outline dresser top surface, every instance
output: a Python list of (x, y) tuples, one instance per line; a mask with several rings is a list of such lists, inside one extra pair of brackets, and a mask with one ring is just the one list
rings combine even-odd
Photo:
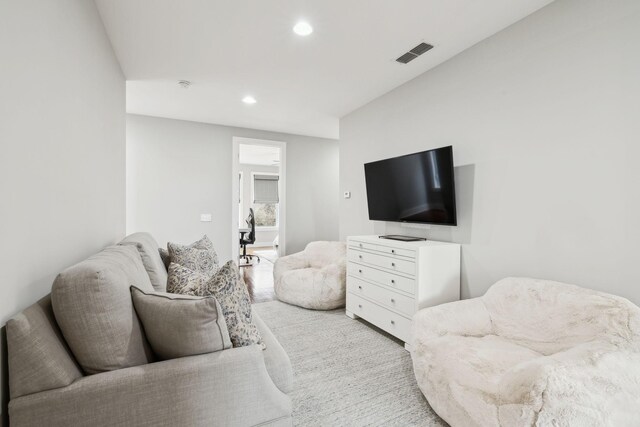
[(382, 246), (386, 246), (400, 248), (416, 249), (422, 247), (447, 245), (454, 246), (459, 246), (459, 243), (444, 242), (432, 240), (414, 241), (408, 242), (396, 240), (380, 238), (378, 235), (366, 235), (362, 236), (347, 236), (347, 242), (353, 241), (357, 242), (370, 243)]

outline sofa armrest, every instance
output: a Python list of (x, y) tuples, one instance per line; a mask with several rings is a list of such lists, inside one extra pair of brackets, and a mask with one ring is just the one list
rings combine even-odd
[(480, 298), (473, 298), (444, 304), (420, 310), (414, 315), (412, 323), (412, 342), (414, 346), (445, 335), (480, 336), (491, 334), (493, 329), (490, 316), (484, 304)]
[[(544, 357), (538, 357), (514, 367), (504, 374), (498, 386), (501, 408), (498, 414), (502, 425), (512, 425), (525, 417), (536, 420), (543, 425), (551, 424), (558, 419), (571, 419), (582, 425), (637, 425), (637, 409), (640, 390), (640, 353), (636, 350), (625, 348), (618, 343), (612, 343), (604, 341), (592, 341), (579, 344), (566, 350)], [(593, 411), (595, 406), (607, 408), (607, 411)]]
[(224, 425), (244, 426), (255, 425), (275, 420), (288, 421), (291, 415), (292, 406), (290, 398), (275, 386), (266, 369), (261, 349), (257, 346), (248, 346), (202, 355), (182, 358), (118, 370), (84, 377), (65, 387), (24, 396), (10, 401), (9, 406), (10, 421), (13, 426), (46, 425), (50, 427), (63, 426), (127, 425), (146, 426), (168, 425), (195, 426)]

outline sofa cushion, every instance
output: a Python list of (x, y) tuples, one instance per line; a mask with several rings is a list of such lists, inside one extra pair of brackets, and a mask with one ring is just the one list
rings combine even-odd
[(189, 245), (182, 245), (170, 242), (168, 244), (168, 251), (170, 255), (171, 261), (192, 270), (206, 275), (210, 277), (215, 273), (219, 266), (217, 254), (210, 239), (205, 235), (203, 238)]
[[(496, 419), (496, 401), (494, 397), (499, 395), (500, 384), (504, 374), (515, 366), (542, 357), (539, 353), (494, 335), (487, 335), (482, 337), (445, 335), (433, 340), (427, 350), (420, 349), (417, 354), (412, 354), (417, 381), (425, 394), (429, 397), (429, 403), (438, 414), (448, 414), (463, 411), (469, 416), (463, 420), (456, 418), (446, 418), (453, 425), (459, 422), (463, 425), (472, 425), (468, 419), (474, 420), (478, 425), (491, 424), (487, 421)], [(464, 407), (472, 407), (473, 411), (464, 411)]]
[(23, 311), (8, 321), (6, 327), (7, 334), (10, 398), (14, 399), (21, 396), (56, 388), (64, 387), (83, 376), (66, 344), (55, 321), (51, 305), (51, 297), (47, 296)]
[(220, 306), (214, 297), (198, 297), (155, 292), (147, 292), (134, 286), (131, 289), (133, 302), (137, 313), (143, 325), (146, 336), (154, 352), (159, 359), (164, 360), (213, 352), (231, 348), (231, 343), (225, 321)]
[(138, 232), (128, 236), (119, 243), (121, 245), (134, 245), (139, 252), (144, 266), (149, 276), (151, 284), (156, 291), (163, 292), (166, 290), (167, 278), (167, 271), (160, 254), (158, 244), (150, 233), (142, 232)]
[(175, 263), (170, 263), (167, 285), (167, 292), (177, 294), (197, 296), (203, 294), (202, 291), (210, 277), (201, 273), (194, 271)]
[(134, 245), (118, 245), (109, 247), (60, 273), (55, 280), (52, 289), (52, 304), (56, 320), (72, 352), (86, 374), (92, 374), (144, 364), (153, 361), (153, 354), (145, 338), (131, 299), (130, 286), (134, 285), (144, 290), (153, 291), (149, 277), (144, 267), (139, 253)]

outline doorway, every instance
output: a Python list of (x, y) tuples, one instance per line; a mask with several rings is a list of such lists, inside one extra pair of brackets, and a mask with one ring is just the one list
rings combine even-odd
[[(286, 146), (285, 142), (235, 137), (233, 141), (232, 194), (232, 242), (235, 258), (244, 271), (244, 275), (255, 301), (269, 299), (273, 291), (273, 265), (278, 257), (285, 253), (285, 228), (286, 214), (285, 210), (286, 190)], [(248, 261), (242, 257), (243, 249), (239, 243), (241, 235), (248, 237), (252, 226), (248, 220), (252, 210), (255, 225), (251, 244), (246, 245), (246, 254), (257, 256)]]

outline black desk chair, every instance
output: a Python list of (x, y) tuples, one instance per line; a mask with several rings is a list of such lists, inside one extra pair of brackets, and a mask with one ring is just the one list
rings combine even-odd
[(250, 229), (248, 233), (241, 233), (240, 242), (242, 249), (242, 255), (240, 256), (240, 260), (245, 259), (245, 264), (240, 263), (240, 266), (244, 266), (251, 265), (250, 262), (253, 258), (256, 258), (258, 263), (260, 262), (260, 257), (256, 255), (247, 254), (247, 245), (254, 244), (256, 240), (255, 231), (255, 222), (254, 213), (252, 208), (249, 209), (249, 215), (246, 220), (247, 224)]

